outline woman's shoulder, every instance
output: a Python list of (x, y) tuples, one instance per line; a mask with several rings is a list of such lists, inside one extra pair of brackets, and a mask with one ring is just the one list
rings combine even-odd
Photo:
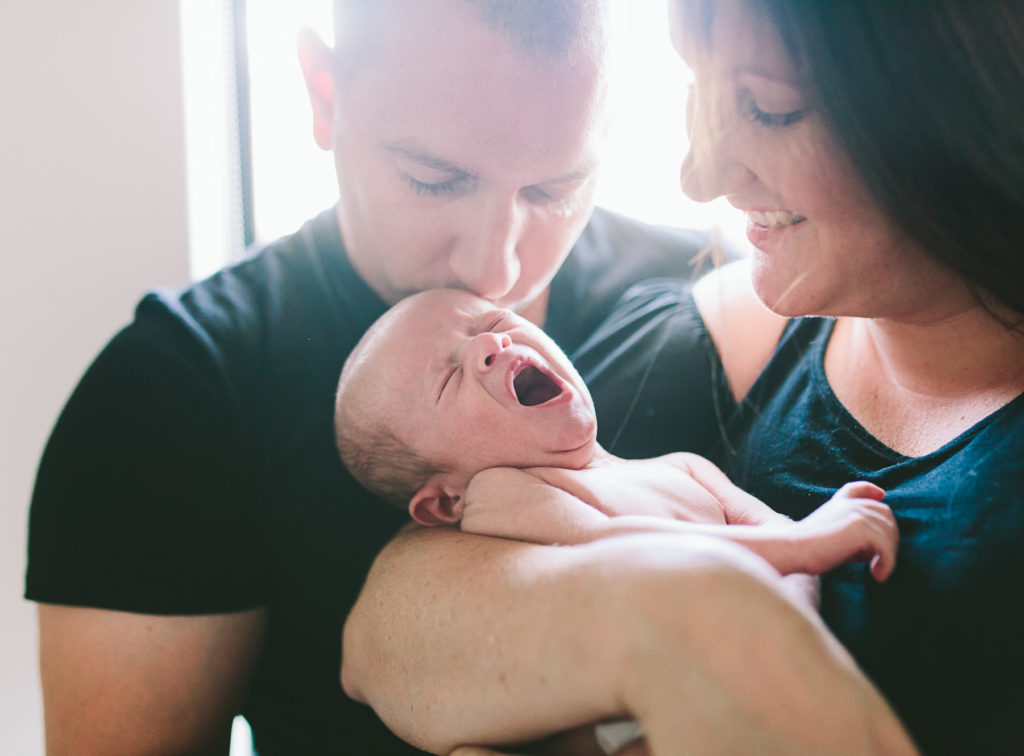
[(751, 285), (749, 261), (744, 259), (719, 268), (699, 280), (693, 287), (693, 298), (719, 356), (733, 397), (738, 400), (745, 396), (771, 357), (788, 319), (771, 312), (758, 299)]

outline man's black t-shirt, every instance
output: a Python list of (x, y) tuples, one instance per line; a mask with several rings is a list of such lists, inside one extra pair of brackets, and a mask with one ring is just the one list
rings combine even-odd
[[(87, 372), (65, 408), (43, 456), (31, 508), (26, 596), (35, 601), (167, 615), (205, 614), (269, 606), (268, 636), (243, 706), (261, 756), (313, 753), (399, 754), (415, 752), (390, 735), (369, 709), (346, 698), (339, 685), (341, 627), (374, 557), (406, 520), (406, 515), (376, 501), (355, 484), (337, 459), (332, 429), (334, 392), (342, 364), (359, 337), (387, 307), (357, 276), (344, 252), (332, 209), (247, 260), (184, 290), (151, 293), (140, 302), (133, 322), (113, 339)], [(552, 285), (546, 330), (570, 354), (592, 333), (631, 283), (649, 276), (692, 276), (691, 259), (708, 240), (697, 233), (653, 228), (598, 210)], [(692, 375), (694, 402), (711, 395), (703, 367)], [(696, 431), (680, 448), (703, 449), (709, 440)], [(610, 394), (594, 394), (599, 411)], [(600, 342), (612, 350), (615, 337)]]

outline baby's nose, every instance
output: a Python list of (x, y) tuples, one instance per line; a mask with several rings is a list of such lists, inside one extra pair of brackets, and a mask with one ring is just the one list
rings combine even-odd
[(472, 362), (476, 370), (482, 373), (490, 370), (498, 356), (512, 344), (511, 339), (507, 334), (501, 333), (485, 332), (474, 336), (470, 343)]

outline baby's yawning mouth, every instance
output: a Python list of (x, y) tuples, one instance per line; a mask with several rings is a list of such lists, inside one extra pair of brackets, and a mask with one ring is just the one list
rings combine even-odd
[(527, 365), (513, 378), (513, 386), (517, 399), (521, 405), (530, 407), (542, 404), (561, 394), (562, 390), (553, 378), (545, 372), (531, 365)]

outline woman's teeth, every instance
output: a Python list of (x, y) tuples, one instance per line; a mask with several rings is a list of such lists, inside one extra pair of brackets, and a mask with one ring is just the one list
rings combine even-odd
[(773, 227), (780, 227), (793, 225), (807, 219), (806, 217), (794, 212), (785, 210), (777, 211), (747, 211), (747, 215), (755, 225), (768, 228)]

